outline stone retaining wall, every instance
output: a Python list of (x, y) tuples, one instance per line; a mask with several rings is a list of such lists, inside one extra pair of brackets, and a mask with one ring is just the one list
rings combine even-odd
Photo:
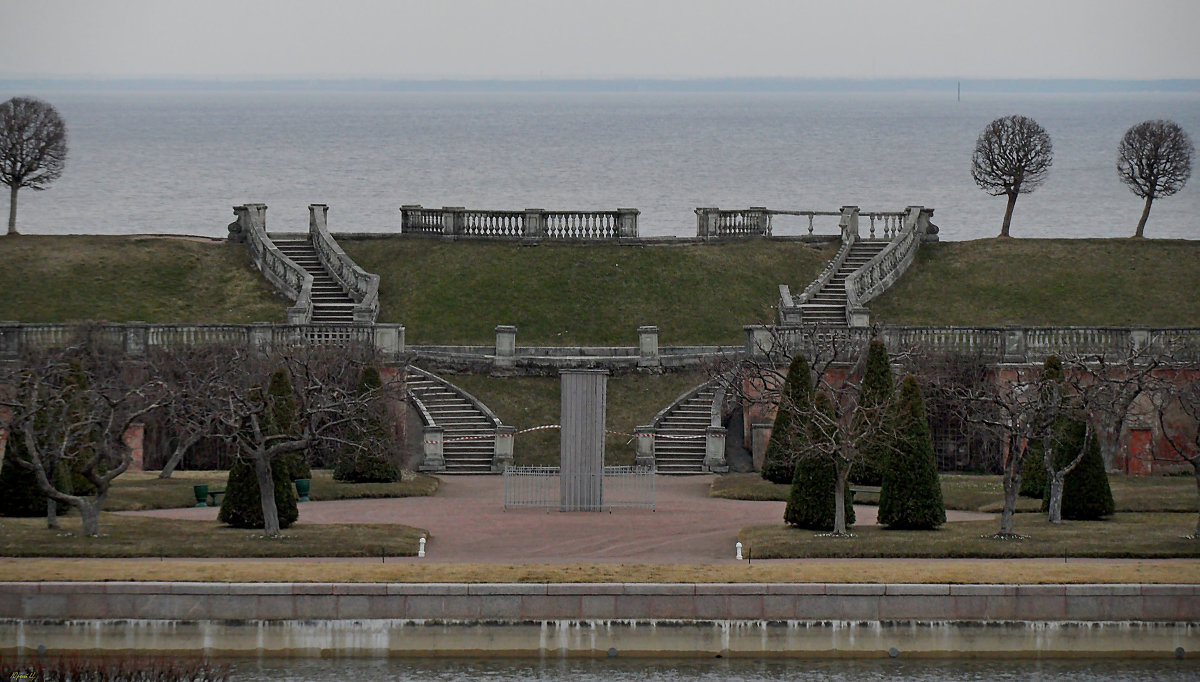
[(1200, 585), (719, 584), (576, 584), (98, 583), (40, 583), (0, 583), (0, 654), (61, 653), (70, 651), (234, 655), (352, 656), (356, 655), (705, 656), (1075, 656), (1194, 656), (1200, 649)]

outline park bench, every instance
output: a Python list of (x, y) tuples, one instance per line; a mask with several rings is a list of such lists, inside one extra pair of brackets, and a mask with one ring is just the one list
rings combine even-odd
[(862, 494), (870, 494), (879, 495), (881, 491), (881, 487), (877, 486), (871, 486), (851, 485), (849, 487), (851, 504), (853, 503), (855, 495)]
[(211, 489), (207, 492), (208, 506), (218, 506), (220, 500), (218, 499), (225, 493), (225, 489), (217, 490), (211, 490)]

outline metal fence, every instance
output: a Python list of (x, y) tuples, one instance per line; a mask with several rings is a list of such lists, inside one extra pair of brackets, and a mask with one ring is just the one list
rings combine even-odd
[[(504, 471), (504, 508), (561, 508), (560, 467), (508, 466)], [(632, 508), (655, 508), (656, 501), (655, 482), (655, 469), (646, 467), (626, 466), (604, 467), (601, 509)]]

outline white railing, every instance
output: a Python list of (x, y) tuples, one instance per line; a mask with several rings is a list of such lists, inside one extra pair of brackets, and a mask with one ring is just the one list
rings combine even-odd
[[(504, 469), (504, 508), (561, 508), (561, 472), (559, 467), (543, 467), (509, 466)], [(652, 468), (631, 466), (604, 467), (601, 509), (629, 508), (655, 508), (656, 502), (655, 473)]]
[(282, 253), (271, 240), (266, 231), (265, 220), (266, 204), (247, 204), (234, 207), (238, 223), (251, 252), (253, 262), (271, 284), (295, 303), (287, 311), (289, 324), (305, 324), (312, 319), (312, 296), (313, 276)]
[(356, 303), (353, 313), (355, 323), (373, 323), (378, 315), (379, 305), (378, 295), (379, 283), (379, 276), (365, 271), (352, 260), (337, 243), (329, 231), (327, 225), (327, 217), (328, 207), (323, 204), (313, 204), (309, 206), (310, 218), (309, 236), (321, 262), (327, 270)]

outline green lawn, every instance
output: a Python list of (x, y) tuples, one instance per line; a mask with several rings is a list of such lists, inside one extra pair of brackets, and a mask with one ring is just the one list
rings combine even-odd
[[(685, 372), (660, 375), (623, 375), (608, 377), (607, 388), (606, 423), (610, 433), (606, 439), (605, 463), (609, 465), (632, 465), (635, 457), (635, 446), (630, 437), (637, 425), (648, 424), (657, 412), (668, 405), (681, 394), (706, 381), (708, 377), (704, 372)], [(456, 384), (474, 395), (491, 408), (504, 423), (520, 429), (560, 423), (560, 379), (556, 377), (492, 377), (480, 375), (457, 375), (449, 378)], [(559, 464), (560, 434), (556, 429), (517, 435), (514, 447), (514, 460), (517, 465), (549, 466)]]
[(128, 236), (18, 236), (3, 236), (0, 245), (0, 320), (31, 322), (102, 321), (118, 322), (136, 320), (157, 323), (216, 323), (283, 322), (287, 302), (274, 291), (251, 263), (246, 246), (199, 238)]
[(380, 274), (381, 321), (403, 322), (409, 344), (488, 344), (495, 341), (495, 325), (517, 325), (517, 344), (574, 345), (636, 345), (639, 325), (658, 325), (662, 345), (741, 344), (744, 324), (774, 322), (779, 283), (803, 289), (822, 269), (836, 251), (834, 246), (760, 240), (721, 244), (632, 246), (545, 244), (527, 247), (511, 243), (452, 242), (395, 237), (378, 239), (340, 239), (339, 244), (367, 271)]
[(869, 304), (873, 320), (888, 324), (982, 326), (1012, 324), (1030, 325), (1195, 326), (1200, 323), (1200, 241), (1109, 239), (986, 239), (961, 242), (945, 242), (921, 246), (917, 260), (895, 285)]

